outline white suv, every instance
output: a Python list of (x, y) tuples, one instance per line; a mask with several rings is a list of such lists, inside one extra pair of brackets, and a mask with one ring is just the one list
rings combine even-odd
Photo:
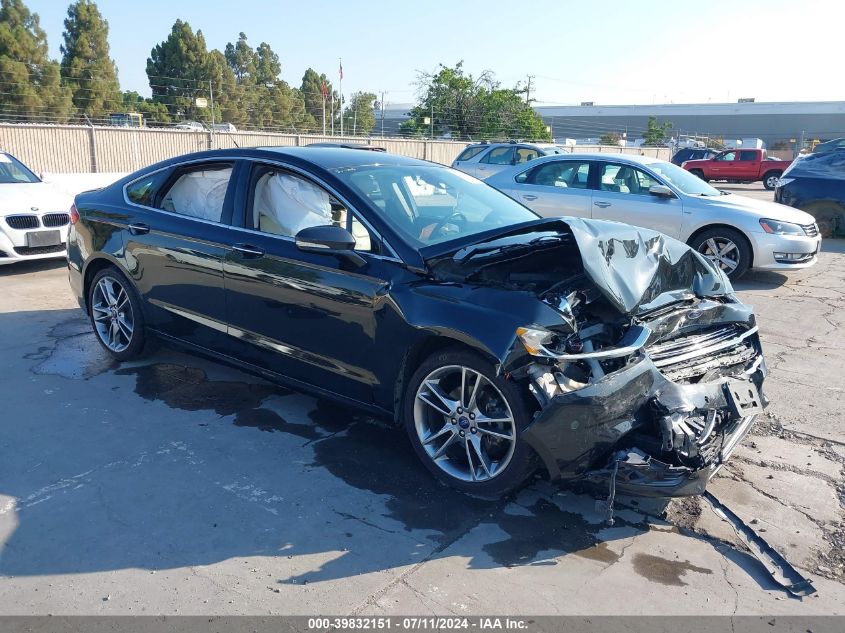
[(485, 142), (468, 145), (452, 163), (452, 167), (481, 179), (485, 179), (494, 174), (510, 166), (527, 162), (543, 156), (567, 153), (563, 149), (553, 144), (517, 143), (513, 142), (505, 143), (494, 143)]

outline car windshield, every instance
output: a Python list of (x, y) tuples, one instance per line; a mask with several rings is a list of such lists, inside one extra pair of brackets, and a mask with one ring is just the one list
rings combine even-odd
[(335, 169), (333, 173), (371, 203), (372, 207), (412, 244), (419, 248), (494, 229), (538, 219), (535, 213), (484, 183), (457, 170), (429, 165), (370, 165)]
[(659, 161), (647, 164), (648, 168), (663, 179), (685, 194), (696, 196), (720, 196), (721, 192), (688, 171), (678, 166), (668, 162)]
[(11, 155), (4, 153), (0, 153), (0, 184), (31, 183), (35, 183), (40, 182), (40, 179), (21, 163)]

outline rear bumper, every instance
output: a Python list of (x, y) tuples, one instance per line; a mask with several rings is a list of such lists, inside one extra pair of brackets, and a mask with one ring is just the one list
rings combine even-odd
[[(617, 490), (631, 495), (668, 497), (700, 494), (753, 424), (756, 416), (752, 414), (744, 415), (734, 407), (728, 394), (728, 384), (738, 379), (754, 385), (764, 406), (766, 402), (761, 386), (767, 372), (761, 353), (745, 374), (701, 384), (678, 384), (667, 380), (647, 357), (584, 388), (553, 398), (523, 433), (523, 437), (541, 457), (552, 479), (605, 486), (615, 477)], [(711, 413), (720, 421), (701, 441), (699, 455), (694, 459), (680, 459), (674, 450), (666, 450), (657, 429), (661, 420), (671, 415), (685, 427), (685, 421)]]

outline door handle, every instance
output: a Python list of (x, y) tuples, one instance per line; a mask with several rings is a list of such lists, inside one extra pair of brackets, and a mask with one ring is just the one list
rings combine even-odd
[(525, 200), (532, 201), (537, 199), (537, 196), (532, 194), (523, 194), (523, 197)]
[(149, 233), (150, 228), (147, 224), (139, 223), (134, 223), (128, 225), (129, 232), (133, 235), (141, 235)]
[(603, 201), (595, 201), (593, 206), (596, 206), (600, 208), (605, 208), (611, 206), (611, 203)]
[(265, 253), (264, 249), (249, 244), (237, 243), (232, 246), (233, 250), (237, 252), (247, 259), (261, 258)]

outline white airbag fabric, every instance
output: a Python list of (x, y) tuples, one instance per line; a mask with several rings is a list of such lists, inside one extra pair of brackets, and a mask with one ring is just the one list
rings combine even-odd
[(329, 194), (320, 188), (300, 178), (282, 173), (275, 173), (262, 176), (256, 188), (254, 207), (256, 225), (259, 230), (275, 234), (293, 237), (301, 230), (308, 227), (328, 225), (332, 224), (332, 214)]
[(169, 201), (173, 211), (181, 214), (217, 222), (221, 220), (225, 197), (232, 170), (232, 168), (221, 170), (191, 172), (182, 176), (174, 185), (168, 193), (165, 205)]

